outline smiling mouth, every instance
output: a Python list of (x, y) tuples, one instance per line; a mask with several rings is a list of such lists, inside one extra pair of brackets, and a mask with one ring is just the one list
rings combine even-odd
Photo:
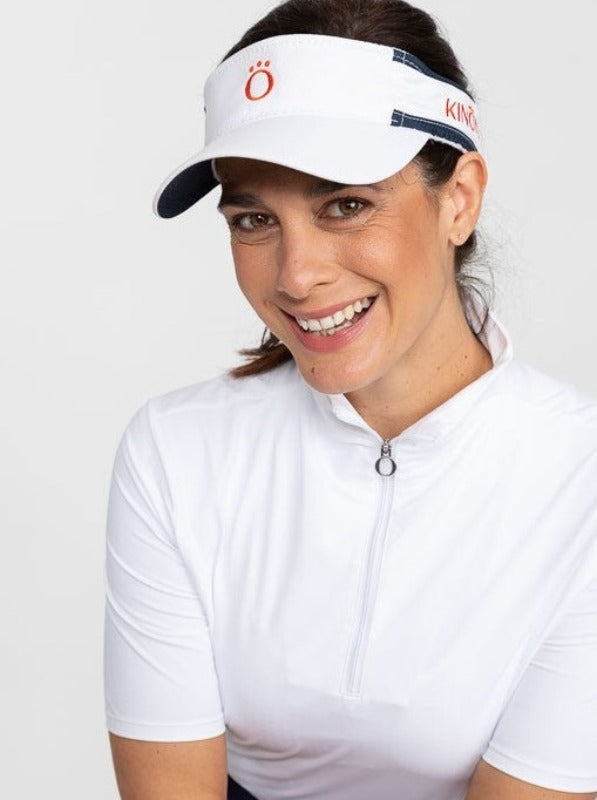
[(324, 317), (320, 319), (305, 319), (298, 317), (293, 317), (298, 325), (306, 332), (318, 336), (331, 336), (340, 331), (351, 327), (365, 315), (374, 302), (375, 298), (364, 297), (329, 316)]

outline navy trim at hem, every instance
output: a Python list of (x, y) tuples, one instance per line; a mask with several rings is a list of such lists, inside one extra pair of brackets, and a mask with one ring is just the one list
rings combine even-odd
[(227, 796), (228, 800), (256, 800), (256, 798), (240, 785), (235, 782), (229, 775), (228, 780)]

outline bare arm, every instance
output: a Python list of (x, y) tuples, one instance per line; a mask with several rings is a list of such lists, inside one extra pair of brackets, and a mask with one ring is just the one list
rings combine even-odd
[(124, 738), (110, 733), (110, 743), (118, 787), (122, 800), (227, 800), (227, 770), (225, 733), (216, 737), (204, 740), (185, 742), (151, 742)]
[(593, 793), (572, 793), (550, 790), (516, 779), (480, 760), (471, 780), (465, 800), (593, 800), (597, 795)]

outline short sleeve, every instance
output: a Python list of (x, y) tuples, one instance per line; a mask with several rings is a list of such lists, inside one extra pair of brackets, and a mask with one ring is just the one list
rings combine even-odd
[(221, 734), (225, 728), (208, 627), (198, 593), (193, 586), (177, 544), (171, 486), (147, 405), (134, 416), (121, 441), (115, 458), (108, 509), (105, 578), (106, 591), (104, 653), (104, 676), (106, 717), (108, 730), (124, 737), (152, 741), (182, 741), (209, 738)]
[(578, 593), (534, 656), (504, 711), (483, 759), (491, 765), (521, 780), (557, 791), (576, 793), (597, 791), (597, 580)]

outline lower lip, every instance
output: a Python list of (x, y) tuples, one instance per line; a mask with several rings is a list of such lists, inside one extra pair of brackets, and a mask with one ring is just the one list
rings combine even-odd
[(315, 333), (308, 333), (301, 328), (293, 317), (289, 317), (290, 323), (293, 331), (296, 337), (305, 348), (311, 351), (321, 353), (334, 352), (339, 350), (353, 342), (360, 334), (368, 324), (375, 303), (374, 301), (365, 313), (361, 313), (358, 320), (350, 326), (337, 332), (332, 335), (322, 335)]

